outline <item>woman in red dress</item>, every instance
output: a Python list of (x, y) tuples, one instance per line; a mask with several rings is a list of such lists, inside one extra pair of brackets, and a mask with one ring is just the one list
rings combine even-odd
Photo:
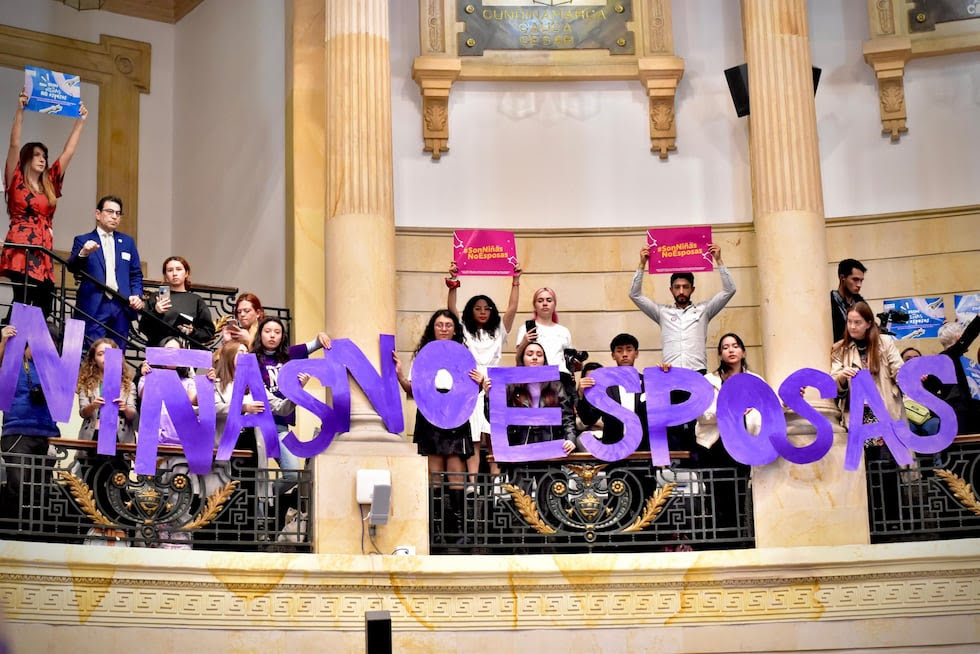
[[(19, 97), (19, 105), (14, 118), (4, 173), (4, 184), (10, 226), (4, 241), (8, 243), (38, 246), (51, 249), (53, 245), (53, 218), (61, 191), (65, 171), (76, 149), (87, 112), (83, 103), (80, 110), (81, 117), (76, 119), (63, 151), (53, 165), (48, 166), (48, 149), (43, 143), (35, 142), (20, 145), (24, 108), (29, 98), (23, 89)], [(51, 313), (54, 290), (54, 276), (51, 258), (46, 253), (6, 245), (0, 254), (0, 274), (14, 281), (13, 301), (39, 306), (46, 317)], [(9, 313), (5, 322), (9, 322)]]

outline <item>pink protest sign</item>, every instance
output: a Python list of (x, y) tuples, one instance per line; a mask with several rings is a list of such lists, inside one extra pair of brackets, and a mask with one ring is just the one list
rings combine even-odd
[(507, 276), (513, 276), (514, 266), (517, 262), (514, 236), (512, 232), (496, 230), (456, 230), (453, 234), (453, 256), (460, 275)]
[(693, 226), (689, 227), (661, 228), (649, 229), (647, 233), (647, 243), (650, 247), (649, 274), (683, 272), (704, 272), (713, 270), (713, 259), (707, 248), (711, 240), (711, 226)]

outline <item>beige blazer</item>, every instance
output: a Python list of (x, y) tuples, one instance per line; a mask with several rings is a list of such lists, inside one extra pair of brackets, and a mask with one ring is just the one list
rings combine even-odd
[[(877, 388), (892, 419), (905, 421), (905, 411), (901, 392), (897, 384), (897, 373), (903, 363), (893, 337), (886, 335), (880, 335), (881, 342), (879, 374), (873, 376)], [(849, 394), (849, 379), (842, 374), (844, 370), (853, 366), (863, 368), (856, 345), (852, 342), (847, 349), (842, 350), (835, 345), (831, 353), (831, 375), (835, 380), (840, 392)], [(849, 423), (849, 401), (845, 400), (842, 407), (842, 423), (846, 428)]]

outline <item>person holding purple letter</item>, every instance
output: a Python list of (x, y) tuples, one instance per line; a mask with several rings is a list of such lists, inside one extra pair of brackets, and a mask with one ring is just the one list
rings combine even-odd
[[(460, 319), (463, 329), (464, 343), (473, 355), (480, 373), (486, 375), (488, 369), (500, 365), (504, 343), (512, 328), (518, 307), (521, 270), (519, 264), (515, 264), (508, 304), (502, 316), (492, 299), (485, 295), (475, 295), (468, 300), (461, 315), (457, 308), (457, 292), (461, 282), (457, 279), (458, 267), (452, 262), (446, 282), (448, 289), (447, 308)], [(473, 488), (474, 475), (479, 471), (481, 442), (485, 441), (490, 449), (490, 426), (484, 412), (485, 395), (481, 391), (469, 423), (474, 446), (474, 456), (467, 459), (467, 469), (471, 475), (467, 490), (468, 494)], [(495, 462), (490, 462), (490, 473), (499, 474), (500, 470)]]
[[(695, 290), (694, 275), (689, 272), (678, 272), (671, 275), (669, 289), (674, 301), (672, 305), (656, 303), (642, 294), (642, 284), (650, 254), (650, 245), (641, 248), (639, 263), (629, 293), (631, 299), (638, 308), (660, 326), (662, 335), (662, 362), (667, 365), (690, 369), (705, 374), (707, 370), (706, 337), (709, 321), (721, 311), (736, 293), (736, 286), (722, 259), (721, 247), (711, 242), (708, 247), (722, 279), (722, 289), (706, 302), (692, 303), (692, 297)], [(695, 450), (694, 422), (667, 429), (671, 450)], [(684, 401), (689, 396), (681, 390), (671, 393), (671, 403), (676, 404)]]
[[(447, 501), (443, 506), (448, 509), (443, 524), (446, 533), (461, 533), (464, 523), (464, 484), (466, 476), (466, 461), (474, 453), (469, 421), (465, 420), (457, 427), (445, 429), (433, 424), (417, 409), (413, 442), (417, 444), (418, 454), (426, 457), (433, 493), (437, 497), (436, 506), (441, 504), (438, 499), (442, 494), (443, 484), (439, 478), (439, 474), (446, 473)], [(433, 313), (414, 352), (416, 358), (425, 346), (434, 341), (453, 341), (463, 345), (463, 327), (456, 315), (447, 309), (440, 309)], [(398, 383), (409, 398), (413, 397), (411, 368), (406, 378), (397, 352), (392, 352)], [(452, 376), (445, 370), (439, 370), (434, 379), (435, 388), (446, 393), (452, 386)], [(469, 373), (470, 378), (483, 389), (487, 378), (474, 368)]]

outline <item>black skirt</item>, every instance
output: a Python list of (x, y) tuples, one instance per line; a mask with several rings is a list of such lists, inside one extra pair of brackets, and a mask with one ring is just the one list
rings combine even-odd
[(421, 412), (417, 411), (414, 437), (413, 441), (417, 446), (419, 454), (425, 456), (433, 455), (438, 456), (456, 456), (465, 459), (473, 454), (473, 443), (468, 420), (456, 428), (448, 429), (442, 429), (434, 426), (423, 416)]

